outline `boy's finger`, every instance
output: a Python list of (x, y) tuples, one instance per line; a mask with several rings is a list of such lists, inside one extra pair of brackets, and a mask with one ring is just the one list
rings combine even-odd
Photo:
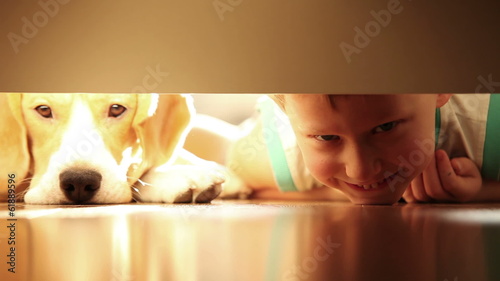
[(415, 203), (416, 201), (415, 197), (413, 195), (412, 189), (412, 185), (410, 184), (408, 188), (405, 191), (402, 196), (404, 200), (408, 203)]
[(458, 158), (452, 158), (451, 163), (457, 175), (458, 181), (455, 185), (450, 187), (454, 189), (453, 192), (457, 200), (465, 202), (472, 199), (475, 194), (481, 189), (482, 184), (482, 180), (481, 175), (479, 169), (473, 161), (468, 158), (462, 157)]
[(448, 161), (447, 156), (445, 152), (441, 150), (442, 151), (437, 151), (435, 155), (429, 164), (426, 168), (423, 173), (423, 182), (427, 195), (434, 199), (439, 200), (449, 200), (453, 198), (443, 187), (440, 176), (437, 166), (438, 165), (437, 160), (439, 153), (443, 153), (446, 155), (440, 155), (439, 157), (445, 157), (445, 159), (440, 159), (444, 161)]
[(422, 176), (422, 174), (420, 174), (412, 180), (411, 184), (412, 188), (412, 192), (415, 199), (420, 202), (429, 202), (431, 199), (426, 193)]
[(464, 157), (457, 157), (459, 158), (455, 158), (451, 159), (451, 165), (455, 173), (460, 176), (464, 177), (468, 177), (475, 176), (477, 173), (478, 169), (475, 163), (468, 158)]
[(452, 199), (456, 199), (458, 194), (462, 193), (461, 187), (462, 189), (461, 181), (460, 177), (456, 174), (455, 170), (452, 165), (450, 160), (447, 155), (445, 151), (438, 151), (439, 153), (436, 158), (438, 165), (437, 165), (440, 178), (441, 179), (441, 183), (444, 189), (452, 198)]

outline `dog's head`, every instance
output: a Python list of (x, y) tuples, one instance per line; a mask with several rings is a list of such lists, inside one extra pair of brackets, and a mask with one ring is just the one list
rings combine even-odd
[[(9, 94), (0, 96), (0, 105), (4, 106), (1, 131), (2, 138), (7, 140), (1, 144), (1, 178), (15, 174), (16, 182), (31, 175), (30, 183), (24, 198), (25, 202), (39, 204), (108, 203), (117, 203), (130, 202), (132, 198), (131, 186), (149, 169), (169, 162), (177, 151), (183, 144), (189, 125), (192, 108), (189, 97), (178, 95), (130, 94)], [(8, 181), (2, 179), (2, 185)], [(5, 110), (7, 105), (10, 110)]]

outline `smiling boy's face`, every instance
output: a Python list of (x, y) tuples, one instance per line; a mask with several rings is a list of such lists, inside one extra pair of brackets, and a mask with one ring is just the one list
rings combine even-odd
[(327, 95), (285, 95), (285, 110), (290, 120), (307, 167), (315, 178), (326, 185), (341, 190), (354, 204), (392, 204), (398, 201), (412, 180), (424, 170), (434, 156), (435, 108), (441, 106), (449, 99), (449, 95), (424, 94), (404, 95), (335, 96), (332, 103)]

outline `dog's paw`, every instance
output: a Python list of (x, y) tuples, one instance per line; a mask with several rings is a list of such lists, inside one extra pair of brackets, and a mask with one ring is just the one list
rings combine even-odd
[(166, 167), (149, 172), (140, 182), (137, 187), (137, 200), (144, 202), (184, 203), (208, 203), (219, 196), (222, 190), (222, 185), (225, 180), (225, 176), (215, 169), (191, 165), (175, 165)]
[(210, 203), (214, 199), (218, 197), (222, 189), (221, 184), (215, 184), (207, 188), (199, 188), (189, 189), (186, 191), (179, 194), (174, 198), (173, 203), (189, 203), (193, 202), (198, 203)]
[(247, 186), (242, 179), (233, 172), (226, 168), (219, 171), (224, 175), (226, 179), (222, 186), (222, 191), (219, 196), (219, 198), (224, 199), (246, 199), (252, 194), (252, 189)]

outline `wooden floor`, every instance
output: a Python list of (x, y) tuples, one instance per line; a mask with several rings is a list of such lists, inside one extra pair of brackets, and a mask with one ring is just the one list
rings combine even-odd
[[(186, 204), (171, 205), (137, 204), (102, 206), (36, 206), (17, 204), (12, 218), (9, 214), (7, 204), (0, 204), (0, 280), (218, 280), (418, 280), (461, 281), (500, 280), (500, 204), (488, 205), (424, 205), (402, 204), (391, 206), (359, 206), (348, 203), (240, 201), (216, 201), (211, 204), (196, 205)], [(15, 274), (8, 271), (15, 267)]]

